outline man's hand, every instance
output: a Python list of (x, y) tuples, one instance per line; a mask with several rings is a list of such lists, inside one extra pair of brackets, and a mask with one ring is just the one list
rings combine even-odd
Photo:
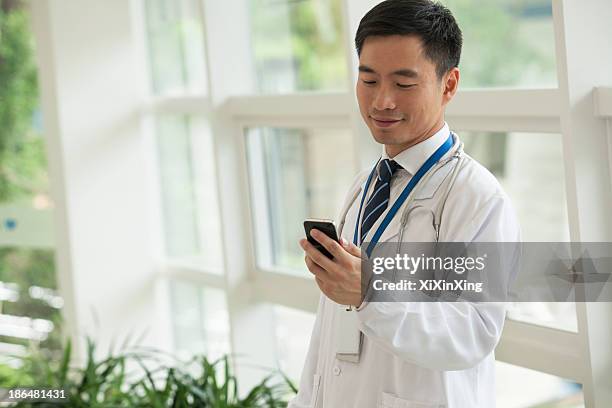
[(361, 249), (341, 237), (342, 245), (330, 238), (319, 230), (311, 229), (311, 236), (333, 255), (333, 260), (326, 257), (305, 239), (300, 239), (300, 245), (305, 251), (305, 262), (310, 272), (314, 275), (318, 286), (327, 297), (339, 304), (357, 306), (361, 305)]

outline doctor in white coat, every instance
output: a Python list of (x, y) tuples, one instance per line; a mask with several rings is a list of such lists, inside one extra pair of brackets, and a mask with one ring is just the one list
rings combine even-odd
[[(437, 302), (361, 302), (360, 244), (378, 234), (378, 242), (430, 242), (520, 242), (520, 232), (516, 216), (509, 200), (497, 181), (486, 169), (460, 150), (460, 141), (444, 120), (445, 108), (457, 91), (460, 77), (458, 68), (462, 42), (461, 31), (449, 10), (428, 0), (387, 0), (374, 7), (362, 19), (355, 38), (360, 65), (356, 92), (362, 116), (376, 141), (382, 145), (382, 159), (356, 177), (338, 221), (341, 245), (314, 230), (312, 236), (334, 255), (333, 261), (327, 258), (305, 240), (300, 241), (307, 265), (322, 293), (297, 396), (289, 404), (290, 408), (322, 407), (327, 408), (493, 408), (495, 404), (494, 349), (500, 338), (506, 310), (501, 303)], [(432, 155), (442, 153), (430, 175), (421, 179), (404, 205), (414, 207), (407, 218), (405, 208), (397, 212), (386, 227), (380, 225), (402, 192)], [(441, 213), (437, 228), (432, 225), (434, 213)], [(370, 172), (374, 176), (366, 189)]]

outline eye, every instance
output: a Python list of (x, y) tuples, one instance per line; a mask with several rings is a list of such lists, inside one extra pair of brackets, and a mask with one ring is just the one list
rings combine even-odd
[(362, 80), (363, 83), (367, 85), (372, 85), (376, 84), (376, 81), (374, 81)]
[(416, 85), (414, 84), (399, 84), (399, 83), (396, 85), (400, 88), (405, 89), (410, 88)]

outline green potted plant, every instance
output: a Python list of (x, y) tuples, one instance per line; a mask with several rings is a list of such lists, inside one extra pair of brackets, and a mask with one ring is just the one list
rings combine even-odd
[(22, 401), (17, 403), (15, 407), (53, 407), (58, 406), (81, 407), (151, 407), (155, 408), (183, 407), (245, 408), (258, 407), (279, 408), (287, 406), (287, 401), (297, 390), (283, 373), (271, 373), (243, 396), (238, 395), (238, 381), (232, 370), (229, 355), (213, 361), (204, 356), (197, 356), (187, 362), (180, 362), (170, 355), (157, 350), (143, 349), (126, 350), (119, 353), (111, 353), (105, 358), (97, 359), (95, 342), (88, 340), (85, 364), (78, 367), (70, 367), (72, 348), (68, 341), (59, 359), (49, 358), (44, 351), (35, 351), (21, 359), (22, 367), (14, 371), (12, 379), (0, 377), (1, 387), (30, 387), (40, 389), (61, 388), (65, 390), (65, 398), (56, 400)]

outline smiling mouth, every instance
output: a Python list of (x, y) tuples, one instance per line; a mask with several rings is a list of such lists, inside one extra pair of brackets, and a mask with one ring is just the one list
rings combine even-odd
[(372, 117), (370, 117), (378, 127), (389, 127), (402, 121), (402, 119), (390, 119), (384, 118), (386, 119), (380, 118), (380, 119)]

